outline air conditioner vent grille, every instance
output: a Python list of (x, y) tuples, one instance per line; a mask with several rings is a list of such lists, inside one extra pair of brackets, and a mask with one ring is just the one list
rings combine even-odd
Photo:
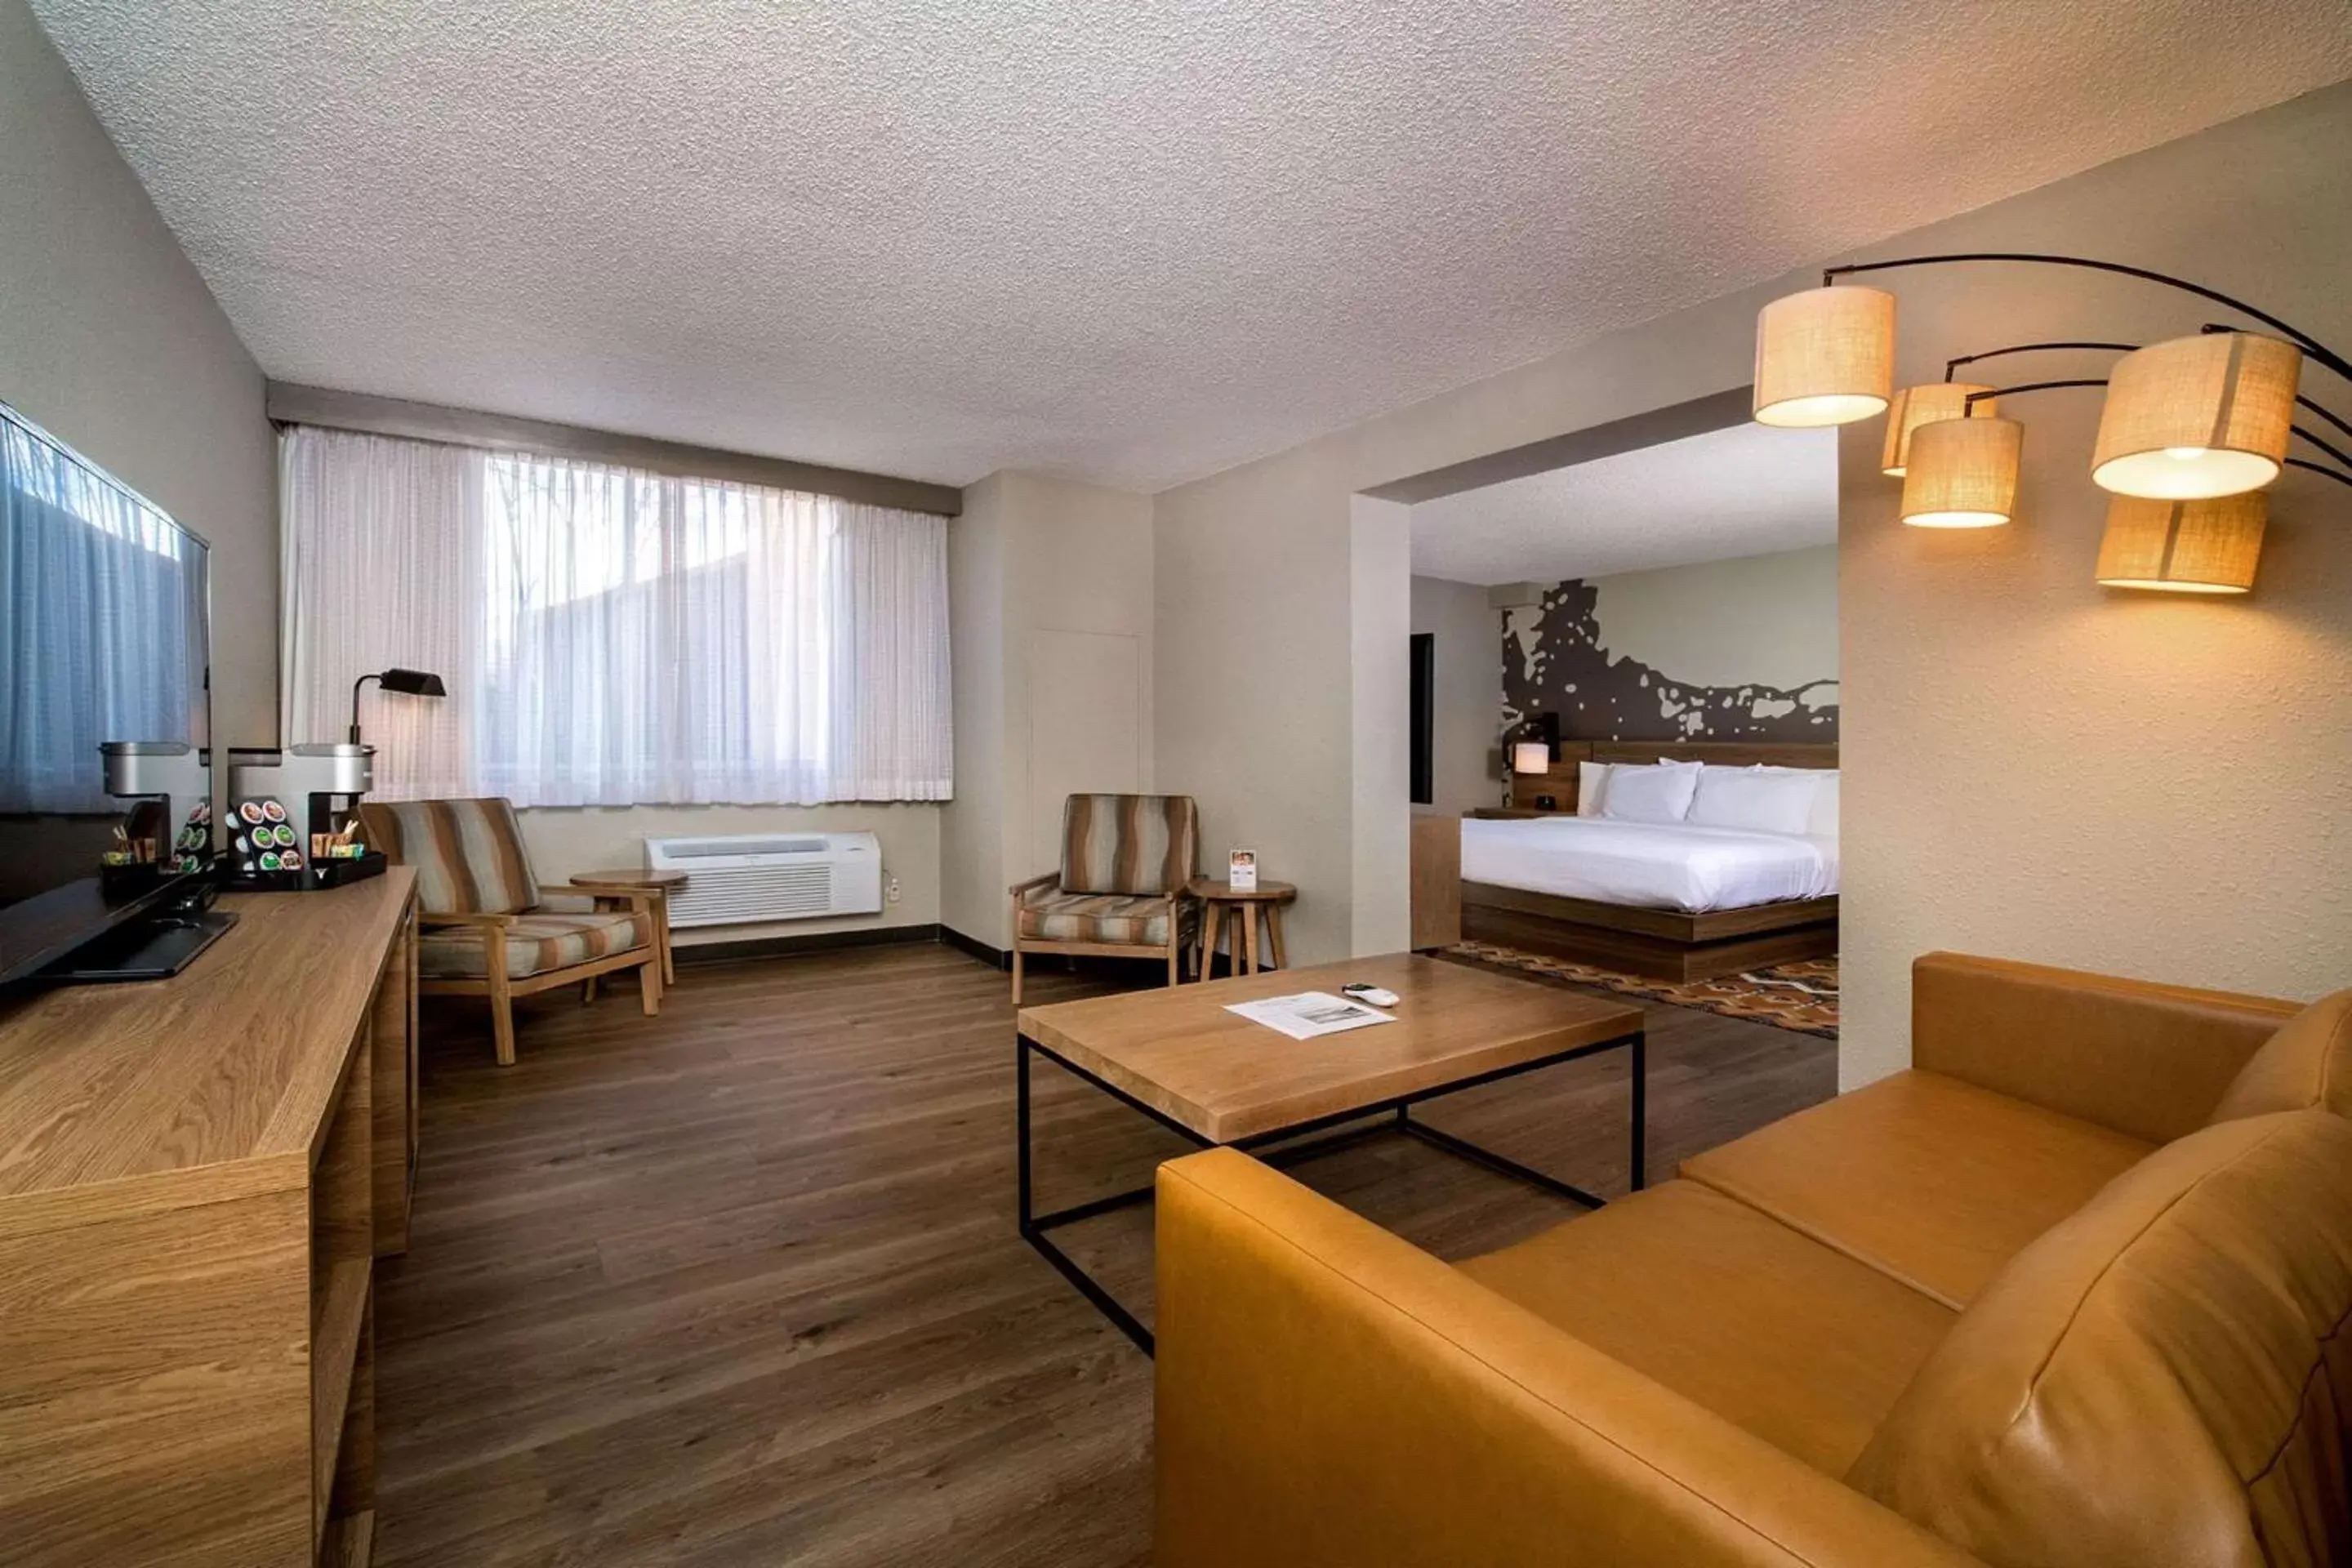
[(824, 834), (715, 836), (646, 840), (646, 864), (653, 868), (683, 871), (686, 884), (670, 891), (667, 909), (673, 927), (711, 926), (880, 913), (882, 872), (878, 839), (870, 831)]
[(822, 854), (829, 847), (829, 839), (824, 836), (804, 837), (685, 839), (671, 841), (668, 853), (673, 859), (707, 859), (751, 856)]

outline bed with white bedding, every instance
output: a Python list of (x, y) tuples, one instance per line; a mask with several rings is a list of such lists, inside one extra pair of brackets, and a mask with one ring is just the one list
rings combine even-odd
[(1789, 835), (1684, 823), (1659, 824), (1550, 815), (1529, 819), (1463, 819), (1460, 875), (1471, 882), (1605, 903), (1698, 913), (1833, 895), (1839, 887), (1836, 837)]
[(1611, 969), (1685, 983), (1832, 954), (1838, 950), (1837, 756), (1834, 743), (1597, 742), (1564, 744), (1591, 758), (1570, 794), (1576, 813), (1465, 818), (1459, 835), (1462, 931), (1465, 937)]

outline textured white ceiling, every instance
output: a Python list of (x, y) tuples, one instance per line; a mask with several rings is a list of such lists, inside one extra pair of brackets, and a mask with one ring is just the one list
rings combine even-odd
[(1423, 502), (1411, 509), (1411, 551), (1413, 574), (1481, 584), (1586, 577), (1830, 544), (1837, 538), (1837, 432), (1742, 425)]
[(1226, 465), (2352, 74), (2346, 0), (1425, 0), (1067, 4), (1061, 0), (515, 0), (464, 6), (437, 0), (32, 0), (33, 6), (265, 370), (273, 376), (958, 482), (1015, 465), (1150, 489)]

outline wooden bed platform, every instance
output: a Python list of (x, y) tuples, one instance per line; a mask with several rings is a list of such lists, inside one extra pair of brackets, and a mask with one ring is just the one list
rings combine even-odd
[[(1838, 899), (1832, 896), (1698, 913), (1612, 904), (1464, 881), (1461, 886), (1462, 934), (1466, 940), (1496, 943), (1600, 967), (1675, 982), (1702, 980), (1802, 960), (1832, 956), (1838, 952)], [(1839, 751), (1834, 743), (1644, 742), (1591, 742), (1591, 761), (1643, 763), (1660, 760), (1697, 761), (1729, 766), (1762, 765), (1835, 768)], [(1572, 779), (1563, 797), (1573, 806)]]

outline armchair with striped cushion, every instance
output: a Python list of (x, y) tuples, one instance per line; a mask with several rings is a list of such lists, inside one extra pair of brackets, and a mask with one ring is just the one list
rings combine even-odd
[(1047, 953), (1164, 959), (1170, 986), (1181, 980), (1181, 956), (1198, 921), (1199, 905), (1184, 891), (1197, 866), (1197, 813), (1192, 797), (1181, 795), (1073, 795), (1066, 802), (1060, 868), (1012, 887), (1012, 1001), (1017, 1006), (1022, 997), (1024, 953)]
[(650, 893), (641, 889), (573, 883), (571, 891), (587, 895), (585, 910), (553, 908), (543, 901), (509, 801), (495, 798), (362, 803), (365, 837), (393, 861), (416, 869), (420, 916), (419, 992), (487, 997), (490, 1003), (498, 1063), (505, 1067), (515, 1062), (512, 998), (577, 983), (592, 1000), (597, 977), (624, 968), (637, 970), (645, 1014), (657, 1014), (663, 984)]

